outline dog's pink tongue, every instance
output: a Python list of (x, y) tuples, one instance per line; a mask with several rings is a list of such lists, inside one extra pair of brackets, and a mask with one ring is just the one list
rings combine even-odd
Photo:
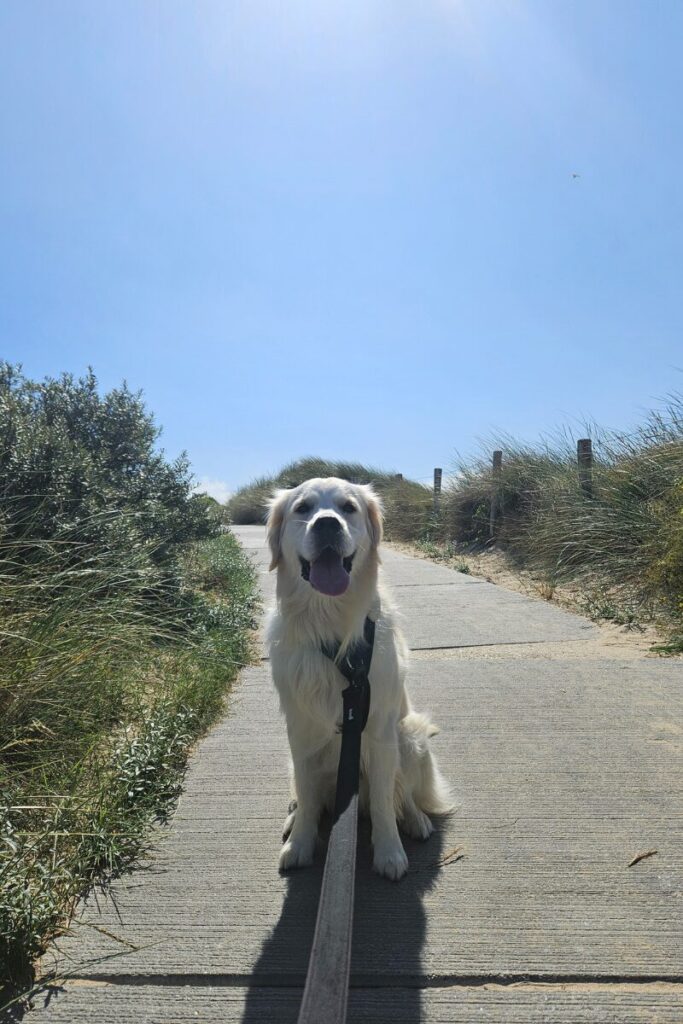
[(316, 560), (311, 563), (309, 578), (311, 585), (320, 592), (329, 596), (339, 596), (345, 592), (348, 587), (350, 579), (349, 573), (345, 570), (340, 555), (331, 549), (327, 547)]

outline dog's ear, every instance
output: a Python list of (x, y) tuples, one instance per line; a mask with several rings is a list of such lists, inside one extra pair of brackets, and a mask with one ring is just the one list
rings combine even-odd
[(267, 534), (267, 539), (271, 552), (271, 563), (269, 568), (270, 572), (278, 566), (281, 555), (280, 541), (285, 509), (289, 492), (286, 488), (275, 492), (275, 493), (268, 503)]
[(383, 534), (383, 511), (381, 501), (371, 485), (364, 485), (363, 490), (366, 503), (370, 532), (371, 543), (374, 550), (380, 545)]

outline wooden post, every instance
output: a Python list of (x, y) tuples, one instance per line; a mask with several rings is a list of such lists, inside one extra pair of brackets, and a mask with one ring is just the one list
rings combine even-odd
[(577, 452), (579, 483), (582, 490), (587, 497), (592, 497), (593, 493), (593, 485), (592, 468), (593, 464), (592, 447), (592, 442), (590, 438), (585, 438), (577, 440)]
[(489, 532), (490, 540), (495, 540), (496, 530), (495, 526), (500, 504), (500, 477), (502, 466), (502, 450), (497, 450), (493, 452), (492, 461), (492, 470), (493, 480), (490, 511), (490, 519)]
[(437, 511), (439, 507), (441, 494), (442, 482), (442, 468), (434, 468), (434, 510)]

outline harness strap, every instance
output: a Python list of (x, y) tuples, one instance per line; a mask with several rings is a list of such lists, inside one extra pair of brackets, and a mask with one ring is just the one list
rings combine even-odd
[(375, 622), (367, 616), (364, 623), (363, 638), (347, 649), (342, 658), (337, 662), (340, 647), (340, 643), (321, 646), (322, 653), (336, 664), (336, 666), (349, 684), (342, 694), (344, 708), (342, 734), (355, 731), (362, 732), (367, 722), (370, 704), (370, 695), (369, 672), (374, 649), (375, 629)]

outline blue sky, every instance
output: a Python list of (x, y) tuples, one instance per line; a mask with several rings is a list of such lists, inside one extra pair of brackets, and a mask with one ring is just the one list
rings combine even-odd
[(3, 355), (36, 377), (93, 366), (104, 388), (125, 379), (146, 394), (170, 454), (187, 449), (197, 476), (228, 489), (305, 453), (356, 459), (425, 479), (497, 427), (530, 440), (561, 423), (593, 418), (607, 426), (629, 428), (668, 391), (681, 387), (683, 128), (681, 115), (683, 6), (678, 0), (399, 0), (289, 1), (171, 0), (5, 0), (0, 7), (0, 325)]

